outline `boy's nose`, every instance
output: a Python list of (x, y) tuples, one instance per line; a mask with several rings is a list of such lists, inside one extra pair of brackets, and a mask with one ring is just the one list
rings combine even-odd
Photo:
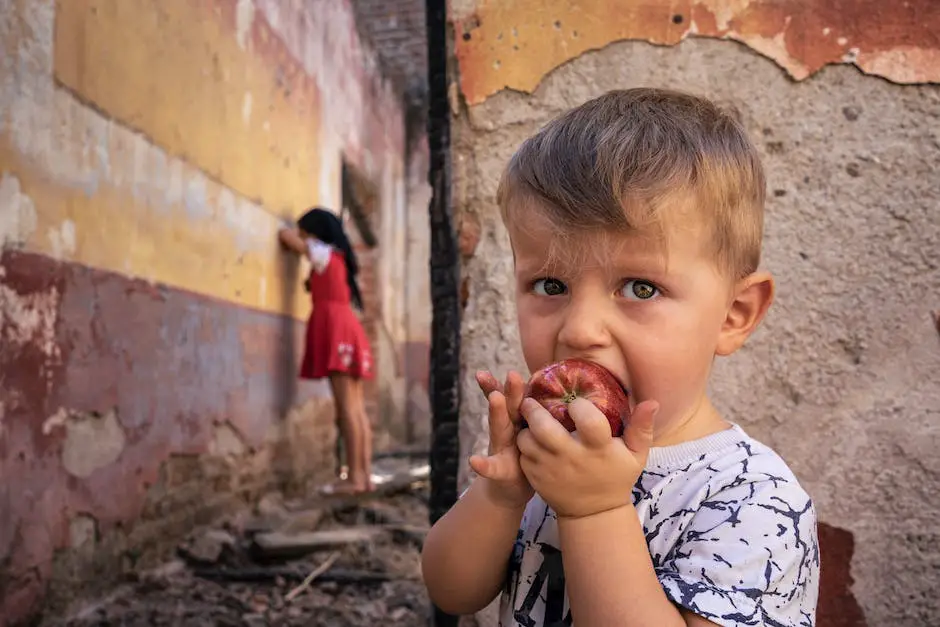
[(605, 321), (604, 306), (597, 303), (587, 302), (571, 302), (567, 308), (565, 318), (558, 336), (559, 343), (574, 351), (584, 351), (609, 346), (611, 342), (611, 336)]

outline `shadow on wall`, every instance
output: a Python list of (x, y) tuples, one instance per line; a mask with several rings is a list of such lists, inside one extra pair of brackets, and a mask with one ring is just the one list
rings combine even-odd
[(276, 353), (274, 367), (276, 391), (275, 398), (277, 415), (284, 419), (293, 406), (297, 391), (297, 340), (296, 336), (297, 322), (291, 314), (298, 287), (301, 262), (298, 256), (279, 250), (278, 263), (278, 275), (282, 283), (281, 309), (283, 313), (280, 320), (279, 349)]

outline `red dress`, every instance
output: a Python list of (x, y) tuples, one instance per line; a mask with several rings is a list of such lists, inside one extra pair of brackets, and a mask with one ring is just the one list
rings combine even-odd
[[(321, 247), (321, 262), (325, 262), (325, 267), (319, 267), (315, 259), (309, 280), (311, 298), (313, 307), (307, 326), (304, 358), (300, 370), (300, 377), (306, 379), (318, 379), (326, 377), (331, 373), (344, 373), (357, 378), (371, 379), (374, 372), (374, 364), (369, 342), (365, 332), (351, 305), (350, 292), (347, 282), (347, 271), (343, 254), (330, 247), (328, 257)], [(325, 244), (314, 244), (314, 248)]]

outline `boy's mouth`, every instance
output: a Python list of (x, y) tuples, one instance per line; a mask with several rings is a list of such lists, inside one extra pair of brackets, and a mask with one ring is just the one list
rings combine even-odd
[(620, 375), (611, 371), (611, 373), (617, 381), (621, 389), (624, 393), (626, 395), (631, 412), (634, 411), (638, 403), (634, 395), (631, 390)]

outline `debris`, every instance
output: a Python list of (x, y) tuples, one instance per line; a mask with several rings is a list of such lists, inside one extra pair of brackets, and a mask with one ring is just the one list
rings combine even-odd
[[(309, 497), (288, 502), (276, 494), (266, 496), (257, 507), (235, 512), (211, 529), (196, 531), (179, 548), (180, 558), (155, 571), (140, 572), (71, 618), (56, 623), (65, 627), (175, 625), (358, 627), (365, 626), (401, 627), (428, 624), (430, 607), (421, 578), (420, 549), (428, 529), (426, 463), (403, 455), (377, 463), (376, 475), (386, 477), (372, 495), (323, 499), (311, 492)], [(262, 545), (274, 552), (265, 554)]]
[(277, 531), (281, 531), (285, 533), (294, 533), (316, 529), (316, 528), (326, 513), (323, 509), (309, 509), (292, 512), (287, 520)]
[[(272, 582), (281, 579), (285, 581), (302, 581), (306, 576), (295, 568), (259, 567), (251, 568), (227, 569), (208, 568), (194, 569), (193, 574), (200, 578), (208, 580), (251, 583)], [(386, 573), (361, 570), (330, 569), (317, 575), (320, 582), (330, 582), (342, 584), (373, 584), (387, 582), (396, 578)]]
[(401, 458), (428, 460), (430, 452), (427, 448), (421, 447), (411, 447), (407, 448), (392, 449), (377, 453), (373, 457), (374, 460), (395, 459), (403, 459)]
[(257, 556), (265, 559), (280, 558), (291, 558), (300, 557), (319, 550), (350, 544), (369, 542), (384, 530), (379, 527), (371, 527), (345, 528), (324, 531), (304, 532), (292, 534), (280, 532), (273, 532), (258, 534), (253, 539), (252, 551)]
[(242, 616), (242, 619), (247, 627), (267, 627), (268, 623), (263, 614), (264, 613), (247, 613)]
[(424, 541), (429, 531), (428, 527), (404, 524), (390, 524), (383, 527), (392, 533), (394, 537), (402, 541), (408, 542), (414, 545), (420, 550), (423, 546)]
[(261, 498), (255, 508), (255, 513), (243, 525), (244, 532), (250, 535), (254, 533), (279, 530), (283, 527), (290, 518), (282, 497), (279, 493), (266, 494)]
[(294, 567), (246, 567), (242, 568), (194, 568), (191, 573), (198, 578), (213, 581), (222, 581), (248, 583), (267, 583), (282, 580), (286, 582), (295, 582), (303, 579), (304, 574)]
[(188, 561), (197, 564), (215, 564), (227, 548), (233, 548), (237, 541), (232, 535), (225, 531), (217, 529), (212, 529), (190, 539), (178, 548), (179, 555)]
[(390, 532), (397, 541), (403, 541), (413, 543), (420, 551), (429, 529), (426, 525), (418, 525), (408, 524), (401, 520), (394, 509), (381, 502), (375, 502), (362, 507), (361, 511), (369, 521)]
[(315, 569), (304, 579), (302, 583), (290, 591), (285, 597), (285, 602), (290, 602), (303, 591), (310, 587), (311, 583), (320, 575), (327, 571), (340, 556), (340, 552), (334, 552), (319, 566)]
[(185, 571), (186, 567), (185, 561), (177, 560), (173, 560), (151, 570), (141, 573), (141, 581), (156, 580), (166, 580)]
[(286, 510), (284, 506), (283, 496), (278, 492), (271, 492), (261, 497), (256, 506), (256, 512), (261, 515), (283, 515)]

